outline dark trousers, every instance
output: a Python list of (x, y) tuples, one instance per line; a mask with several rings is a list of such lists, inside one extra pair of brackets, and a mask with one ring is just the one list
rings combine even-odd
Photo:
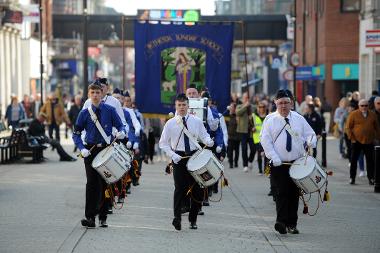
[[(228, 143), (227, 152), (228, 160), (231, 168), (232, 167), (234, 166), (232, 165), (236, 165), (237, 167), (239, 156), (240, 140), (230, 140), (229, 138)], [(234, 155), (235, 152), (235, 157)]]
[[(257, 158), (259, 173), (263, 173), (263, 158), (261, 154), (263, 152), (264, 152), (263, 148), (260, 142), (255, 144), (255, 153), (257, 153)], [(264, 168), (268, 162), (269, 162), (267, 158), (266, 158), (264, 154)], [(253, 156), (252, 161), (254, 158), (255, 154), (253, 154)]]
[(299, 190), (296, 185), (292, 180), (289, 175), (289, 165), (281, 165), (280, 167), (271, 167), (271, 178), (275, 184), (276, 208), (277, 215), (276, 222), (280, 222), (288, 226), (294, 227), (297, 225), (298, 215), (299, 194)]
[[(254, 157), (255, 149), (252, 137), (247, 133), (241, 133), (241, 139), (242, 153), (243, 163), (243, 167), (247, 167), (248, 166), (248, 162), (252, 162)], [(248, 144), (250, 148), (250, 154), (248, 158), (248, 155)]]
[(356, 143), (351, 143), (351, 157), (350, 174), (350, 178), (355, 180), (357, 168), (357, 163), (360, 155), (362, 150), (365, 156), (367, 169), (367, 176), (369, 180), (375, 179), (374, 178), (374, 165), (373, 161), (374, 145), (372, 144), (362, 144), (358, 142), (354, 142)]
[(86, 174), (87, 181), (86, 186), (86, 195), (85, 210), (85, 214), (86, 218), (95, 218), (96, 215), (99, 214), (99, 219), (103, 220), (107, 218), (108, 202), (104, 201), (105, 199), (105, 191), (107, 184), (99, 174), (92, 166), (91, 164), (93, 160), (96, 156), (103, 148), (96, 148), (91, 151), (91, 155), (84, 159)]
[(48, 139), (50, 140), (48, 141), (51, 146), (57, 150), (57, 152), (59, 155), (61, 159), (65, 159), (72, 158), (63, 148), (61, 144), (57, 141), (52, 139)]
[(54, 122), (48, 126), (48, 130), (49, 136), (52, 140), (53, 138), (53, 131), (55, 131), (55, 139), (59, 142), (60, 140), (59, 125), (58, 125)]
[[(181, 208), (185, 200), (186, 194), (189, 188), (192, 187), (191, 196), (192, 197), (190, 206), (189, 219), (190, 222), (196, 222), (197, 220), (198, 211), (200, 210), (203, 199), (202, 191), (198, 183), (196, 183), (194, 179), (187, 170), (187, 166), (186, 165), (189, 158), (180, 160), (178, 164), (173, 163), (173, 175), (175, 188), (174, 193), (174, 217), (181, 220)], [(179, 155), (184, 156), (183, 153)]]

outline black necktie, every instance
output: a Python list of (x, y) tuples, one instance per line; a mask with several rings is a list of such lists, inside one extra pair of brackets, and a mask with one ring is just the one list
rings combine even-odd
[[(184, 135), (184, 139), (185, 153), (188, 154), (191, 152), (190, 148), (189, 139), (187, 135), (185, 133)], [(187, 128), (186, 120), (185, 117), (182, 117), (183, 123), (185, 128)]]
[[(286, 149), (289, 153), (291, 151), (292, 145), (292, 141), (290, 133), (286, 130), (287, 139), (286, 140)], [(287, 118), (285, 118), (286, 124), (288, 124), (290, 127), (289, 120), (288, 118)]]
[(100, 108), (96, 108), (95, 113), (100, 124), (101, 120), (101, 112)]

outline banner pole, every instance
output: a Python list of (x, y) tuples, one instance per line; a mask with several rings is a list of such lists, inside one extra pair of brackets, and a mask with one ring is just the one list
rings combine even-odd
[(246, 82), (246, 86), (248, 97), (248, 98), (250, 97), (249, 92), (249, 88), (248, 81), (249, 83), (248, 76), (248, 71), (247, 67), (248, 63), (247, 57), (246, 46), (246, 38), (245, 31), (246, 27), (245, 26), (245, 22), (243, 21), (241, 21), (242, 33), (243, 47), (244, 55), (245, 73)]

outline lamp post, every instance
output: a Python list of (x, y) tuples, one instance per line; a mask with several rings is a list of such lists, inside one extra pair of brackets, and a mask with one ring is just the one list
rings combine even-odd
[(41, 95), (40, 97), (41, 107), (43, 104), (43, 74), (44, 70), (42, 52), (42, 48), (43, 44), (42, 42), (43, 38), (42, 27), (43, 23), (42, 22), (42, 14), (43, 10), (42, 3), (43, 0), (40, 0), (39, 3), (39, 30), (40, 48), (40, 91)]
[(88, 39), (87, 35), (88, 25), (87, 4), (87, 0), (83, 0), (83, 98), (85, 99), (87, 98), (88, 88)]
[[(294, 17), (292, 17), (293, 25), (293, 52), (296, 53), (297, 51), (297, 46), (296, 48), (297, 42), (297, 19), (296, 21), (297, 13), (297, 0), (294, 0)], [(293, 95), (296, 101), (297, 101), (297, 89), (296, 70), (297, 66), (294, 66), (293, 69)]]

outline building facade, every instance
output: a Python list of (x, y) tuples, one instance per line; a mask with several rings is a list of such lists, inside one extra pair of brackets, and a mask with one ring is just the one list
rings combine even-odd
[(296, 39), (296, 51), (300, 57), (300, 67), (297, 67), (296, 81), (296, 92), (298, 101), (302, 101), (304, 96), (308, 94), (324, 98), (333, 106), (337, 106), (339, 99), (349, 91), (354, 91), (359, 89), (359, 24), (360, 0), (296, 0), (296, 27), (295, 31)]
[(360, 67), (359, 86), (359, 90), (363, 96), (363, 97), (368, 98), (370, 97), (373, 90), (377, 90), (380, 91), (380, 42), (378, 47), (372, 47), (367, 46), (366, 36), (366, 32), (369, 31), (380, 30), (380, 0), (362, 0), (361, 6), (360, 19), (360, 50), (359, 63)]

